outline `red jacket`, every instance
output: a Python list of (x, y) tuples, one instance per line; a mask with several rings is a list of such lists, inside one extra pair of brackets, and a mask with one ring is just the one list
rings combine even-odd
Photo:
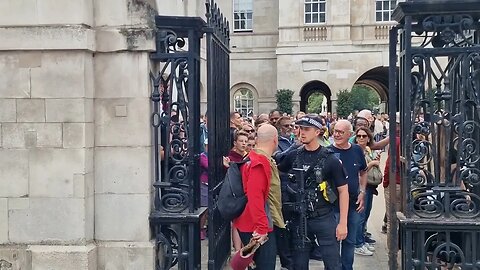
[[(395, 179), (397, 184), (400, 184), (400, 137), (397, 136), (396, 139), (396, 175)], [(386, 188), (389, 186), (389, 177), (390, 173), (389, 169), (390, 165), (390, 154), (387, 158), (385, 167), (384, 172), (383, 187)]]
[(266, 157), (251, 150), (248, 155), (250, 159), (250, 163), (245, 166), (242, 166), (242, 180), (245, 193), (248, 201), (244, 211), (239, 217), (233, 220), (234, 225), (240, 232), (256, 232), (260, 234), (266, 234), (273, 230), (273, 226), (267, 217), (266, 208), (270, 186), (271, 175), (270, 162)]

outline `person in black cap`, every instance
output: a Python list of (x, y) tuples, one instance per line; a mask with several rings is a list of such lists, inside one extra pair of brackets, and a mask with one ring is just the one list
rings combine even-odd
[[(302, 168), (306, 171), (303, 178), (306, 196), (307, 211), (306, 215), (307, 221), (307, 235), (315, 235), (322, 254), (325, 270), (337, 270), (341, 269), (339, 242), (345, 238), (347, 234), (348, 192), (347, 182), (341, 162), (333, 156), (333, 151), (325, 147), (321, 147), (317, 139), (322, 127), (319, 117), (305, 116), (294, 123), (300, 127), (299, 140), (303, 145), (297, 149), (294, 149), (287, 154), (277, 166), (280, 171), (292, 173), (293, 168)], [(294, 248), (292, 256), (293, 264), (293, 269), (298, 270), (308, 269), (310, 252), (309, 248), (301, 249)], [(334, 207), (338, 202), (340, 210), (340, 223), (336, 222), (334, 216)], [(290, 225), (293, 232), (302, 216), (293, 219)], [(294, 179), (298, 182), (303, 179)], [(295, 188), (294, 182), (291, 189)]]

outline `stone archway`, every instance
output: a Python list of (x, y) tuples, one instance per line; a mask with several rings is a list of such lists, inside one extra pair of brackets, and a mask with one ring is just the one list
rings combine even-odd
[(324, 82), (316, 80), (307, 83), (301, 88), (300, 93), (300, 110), (306, 112), (309, 97), (314, 93), (320, 93), (324, 95), (327, 100), (327, 111), (330, 112), (332, 111), (331, 95), (331, 91), (329, 87)]
[(363, 85), (367, 86), (371, 88), (377, 92), (380, 98), (381, 106), (381, 111), (388, 111), (388, 98), (389, 74), (388, 67), (376, 67), (367, 71), (362, 75), (357, 80), (354, 85)]

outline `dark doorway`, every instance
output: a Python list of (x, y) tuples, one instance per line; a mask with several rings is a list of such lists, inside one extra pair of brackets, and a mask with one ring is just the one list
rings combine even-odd
[(331, 91), (329, 87), (324, 83), (320, 81), (314, 80), (316, 81), (311, 81), (305, 84), (300, 91), (300, 99), (301, 97), (300, 106), (300, 110), (306, 112), (307, 112), (309, 98), (312, 94), (317, 93), (318, 93), (322, 94), (327, 101), (327, 112), (331, 112), (332, 110), (331, 99)]

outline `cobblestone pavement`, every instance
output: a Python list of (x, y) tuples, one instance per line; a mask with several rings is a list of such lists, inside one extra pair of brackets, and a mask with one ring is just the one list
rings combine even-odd
[[(386, 235), (381, 233), (381, 228), (385, 209), (385, 205), (383, 193), (383, 187), (378, 187), (379, 195), (374, 197), (373, 207), (368, 225), (368, 231), (372, 233), (373, 238), (377, 241), (375, 252), (373, 256), (365, 256), (355, 255), (354, 268), (356, 270), (388, 270), (387, 241)], [(202, 269), (207, 269), (208, 253), (208, 241), (202, 241)], [(310, 269), (315, 270), (320, 270), (324, 269), (323, 262), (312, 260), (310, 262)], [(277, 258), (277, 270), (281, 269), (279, 262)], [(384, 156), (382, 159), (382, 165), (386, 161)], [(224, 269), (231, 269), (228, 266)]]

